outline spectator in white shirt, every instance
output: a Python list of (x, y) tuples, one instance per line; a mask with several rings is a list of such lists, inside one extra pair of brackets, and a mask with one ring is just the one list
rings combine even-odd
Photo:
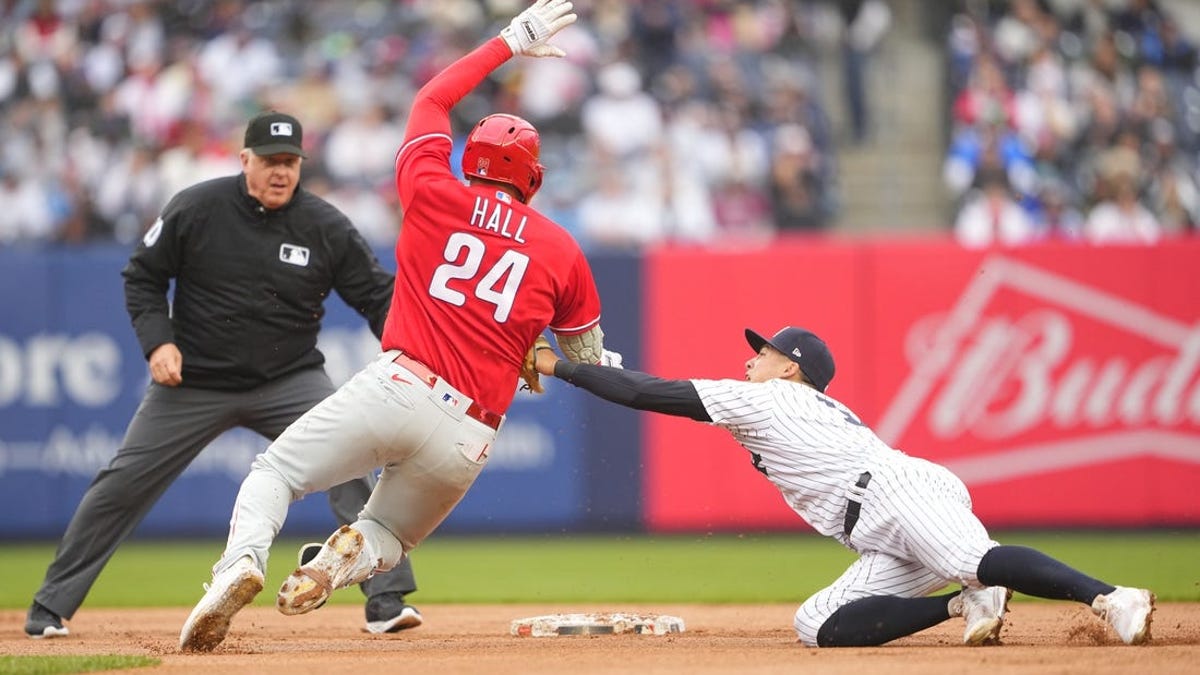
[(1161, 227), (1157, 219), (1138, 199), (1133, 177), (1122, 173), (1114, 180), (1113, 197), (1094, 206), (1089, 214), (1085, 227), (1085, 236), (1088, 241), (1095, 244), (1154, 244), (1162, 237)]
[(978, 190), (971, 192), (958, 215), (954, 225), (954, 234), (960, 244), (969, 248), (983, 248), (994, 245), (1014, 246), (1028, 243), (1036, 238), (1037, 232), (1034, 223), (1028, 214), (1012, 197), (1003, 171), (999, 169), (981, 170)]
[(652, 150), (662, 140), (662, 113), (658, 102), (642, 89), (642, 78), (634, 66), (625, 62), (615, 62), (604, 67), (597, 76), (598, 94), (584, 102), (581, 112), (583, 129), (587, 138), (602, 151), (623, 159)]

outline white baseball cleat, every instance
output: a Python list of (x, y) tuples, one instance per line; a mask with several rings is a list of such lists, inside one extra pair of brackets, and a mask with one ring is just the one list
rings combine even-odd
[(975, 646), (987, 644), (998, 644), (1008, 602), (1012, 594), (1012, 590), (999, 586), (979, 588), (964, 588), (959, 597), (961, 601), (961, 612), (966, 624), (963, 640), (964, 644)]
[(298, 568), (284, 581), (278, 593), (276, 605), (279, 611), (286, 615), (295, 615), (309, 612), (322, 606), (334, 590), (359, 583), (372, 575), (379, 563), (371, 551), (362, 533), (345, 524), (331, 536), (312, 560)]
[(187, 619), (180, 633), (180, 650), (185, 651), (211, 651), (224, 640), (234, 615), (253, 600), (263, 587), (264, 579), (263, 574), (249, 556), (241, 557), (229, 567), (214, 575), (211, 584), (205, 584), (206, 592)]
[(1151, 626), (1156, 596), (1148, 590), (1118, 586), (1114, 591), (1106, 595), (1100, 595), (1095, 598), (1091, 606), (1093, 612), (1109, 623), (1124, 643), (1132, 645), (1142, 644), (1151, 638)]

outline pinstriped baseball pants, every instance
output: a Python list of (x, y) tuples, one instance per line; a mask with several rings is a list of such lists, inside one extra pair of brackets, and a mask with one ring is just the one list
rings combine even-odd
[(980, 587), (976, 574), (979, 563), (985, 553), (997, 545), (972, 511), (969, 493), (961, 480), (946, 468), (919, 458), (899, 455), (869, 468), (873, 476), (862, 497), (861, 516), (850, 537), (843, 542), (861, 555), (835, 582), (807, 599), (795, 613), (794, 626), (801, 641), (808, 646), (816, 646), (819, 628), (837, 609), (850, 602), (872, 596), (922, 597), (951, 584)]

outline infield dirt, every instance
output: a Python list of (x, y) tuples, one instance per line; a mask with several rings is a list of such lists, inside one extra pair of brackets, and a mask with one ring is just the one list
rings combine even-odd
[[(586, 675), (597, 673), (796, 673), (928, 675), (974, 673), (1088, 674), (1144, 674), (1200, 673), (1200, 603), (1160, 603), (1154, 619), (1152, 642), (1142, 647), (1125, 647), (1085, 606), (1065, 603), (1014, 602), (1002, 634), (1002, 645), (976, 648), (961, 646), (961, 619), (879, 648), (807, 649), (796, 643), (790, 622), (796, 605), (419, 605), (425, 618), (424, 626), (390, 636), (361, 633), (361, 606), (329, 606), (307, 615), (287, 618), (268, 607), (250, 607), (237, 616), (227, 640), (210, 654), (184, 654), (177, 652), (178, 632), (190, 609), (82, 609), (68, 625), (73, 635), (53, 640), (29, 640), (23, 633), (24, 611), (0, 611), (0, 653), (12, 655), (55, 654), (142, 654), (162, 659), (161, 666), (131, 672), (216, 672), (301, 674), (312, 673), (488, 673), (493, 675), (543, 673)], [(509, 636), (511, 620), (539, 614), (612, 611), (671, 614), (685, 619), (686, 632), (670, 636), (609, 635), (534, 638)]]

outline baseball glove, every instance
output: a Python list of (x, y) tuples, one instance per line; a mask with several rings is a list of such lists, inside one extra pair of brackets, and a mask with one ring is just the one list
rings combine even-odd
[(524, 359), (520, 372), (520, 376), (524, 383), (521, 387), (522, 390), (528, 390), (538, 394), (545, 392), (544, 387), (540, 381), (540, 376), (535, 366), (537, 350), (543, 348), (552, 349), (551, 345), (544, 336), (539, 335), (528, 351)]

